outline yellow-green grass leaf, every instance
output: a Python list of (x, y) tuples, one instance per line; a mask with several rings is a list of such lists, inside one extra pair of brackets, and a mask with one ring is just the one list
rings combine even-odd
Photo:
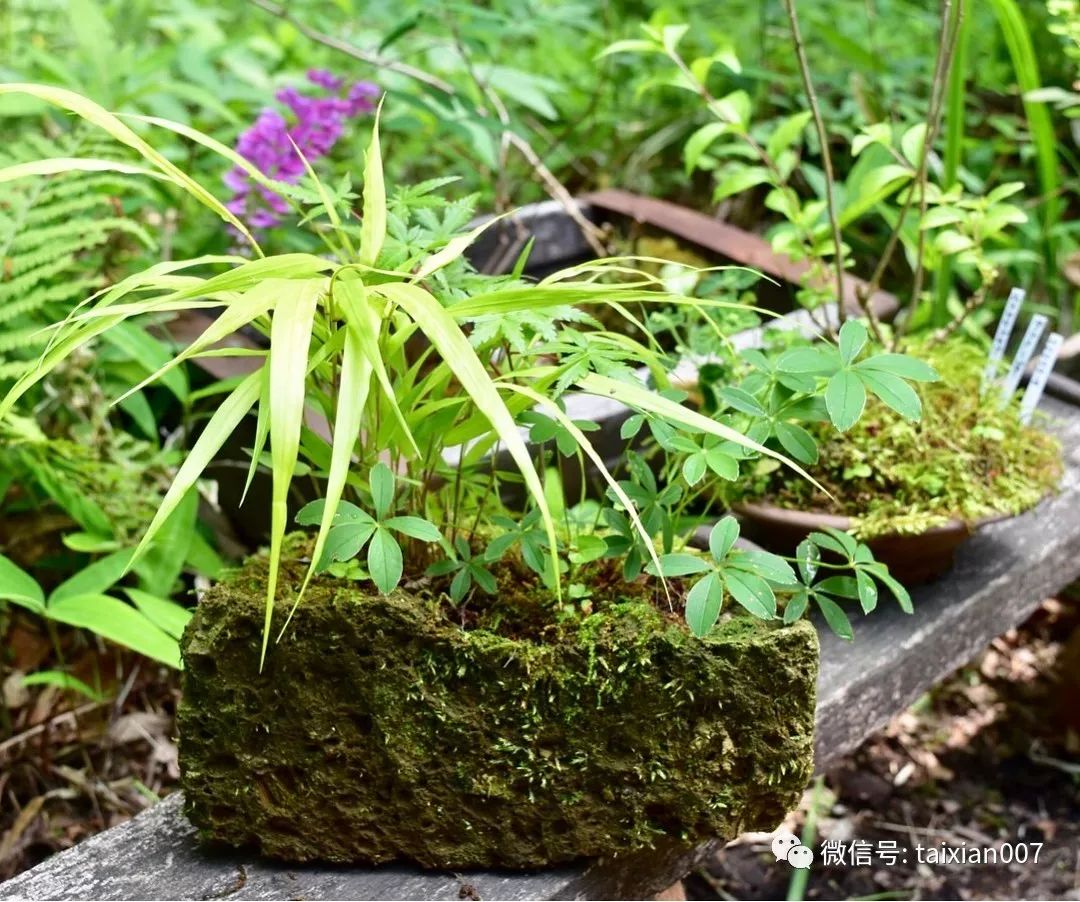
[(0, 183), (28, 177), (38, 177), (74, 171), (108, 171), (123, 174), (146, 176), (166, 181), (173, 181), (167, 176), (150, 169), (120, 162), (93, 158), (51, 158), (12, 165), (0, 169)]
[(261, 384), (255, 436), (251, 454), (251, 458), (240, 502), (242, 506), (254, 478), (269, 432), (269, 369), (264, 366), (262, 384)]
[(64, 88), (30, 83), (0, 84), (0, 96), (15, 94), (26, 94), (72, 113), (105, 131), (116, 140), (137, 151), (140, 155), (193, 197), (237, 229), (248, 241), (257, 253), (262, 256), (261, 248), (244, 223), (233, 214), (208, 190), (146, 142), (127, 126), (115, 115), (88, 98)]
[(177, 640), (167, 634), (137, 609), (118, 599), (102, 594), (84, 594), (66, 597), (48, 607), (48, 617), (71, 626), (88, 629), (107, 639), (176, 669), (181, 669), (181, 659)]
[(361, 245), (359, 255), (359, 262), (368, 266), (374, 266), (382, 249), (386, 233), (387, 211), (384, 176), (379, 135), (382, 100), (376, 113), (371, 139), (365, 154), (362, 216), (361, 229)]
[(831, 498), (831, 494), (800, 466), (789, 458), (750, 439), (741, 433), (692, 410), (665, 398), (653, 391), (603, 376), (591, 373), (577, 381), (579, 386), (585, 392), (611, 398), (642, 411), (655, 414), (683, 425), (733, 442), (741, 446), (773, 458), (794, 470)]
[(398, 402), (397, 393), (390, 379), (379, 341), (381, 322), (374, 306), (374, 301), (360, 279), (338, 280), (335, 284), (335, 294), (342, 298), (341, 312), (349, 325), (353, 327), (361, 348), (377, 379), (396, 423), (403, 433), (403, 439), (409, 446), (414, 456), (419, 457), (420, 453), (411, 430)]
[(278, 636), (278, 642), (282, 638), (318, 566), (349, 474), (356, 442), (359, 436), (372, 375), (372, 365), (364, 351), (362, 332), (364, 328), (359, 318), (347, 322), (333, 435), (333, 445), (324, 498), (323, 512), (310, 563), (302, 585)]
[(287, 498), (297, 461), (306, 400), (306, 379), (310, 341), (319, 297), (325, 286), (309, 280), (293, 284), (291, 294), (281, 293), (272, 318), (269, 369), (270, 432), (272, 479), (271, 526), (268, 577), (263, 639), (260, 657), (260, 669), (265, 661), (279, 574), (283, 541), (288, 525)]
[(214, 456), (258, 399), (264, 370), (260, 370), (248, 375), (224, 400), (207, 422), (201, 434), (185, 458), (128, 565), (128, 569), (147, 549), (160, 529), (183, 499), (189, 489), (194, 485)]
[(413, 276), (412, 281), (418, 282), (461, 257), (482, 233), (509, 214), (505, 213), (492, 217), (469, 232), (450, 239), (444, 247), (427, 258), (418, 268)]
[(512, 415), (501, 398), (497, 387), (488, 374), (467, 337), (451, 316), (432, 295), (415, 285), (400, 283), (377, 285), (371, 289), (396, 303), (414, 320), (438, 351), (444, 362), (452, 371), (481, 414), (486, 418), (518, 466), (528, 489), (540, 511), (550, 545), (553, 583), (557, 595), (561, 601), (557, 555), (558, 544), (553, 520), (545, 497), (542, 483), (531, 459), (528, 448), (519, 431)]

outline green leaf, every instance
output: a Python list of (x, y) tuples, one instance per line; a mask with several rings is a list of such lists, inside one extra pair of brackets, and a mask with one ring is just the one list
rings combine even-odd
[(704, 452), (698, 452), (688, 456), (684, 462), (682, 469), (682, 474), (687, 483), (692, 486), (699, 482), (705, 474), (707, 467), (706, 457)]
[(909, 594), (903, 585), (892, 576), (886, 572), (875, 572), (874, 574), (878, 580), (882, 582), (893, 594), (902, 610), (906, 613), (913, 614), (913, 605)]
[(142, 613), (159, 628), (172, 637), (179, 639), (192, 616), (193, 611), (173, 601), (136, 589), (129, 588), (124, 590)]
[(836, 371), (839, 361), (835, 354), (820, 348), (807, 347), (793, 349), (781, 355), (776, 362), (776, 370), (783, 373), (821, 375), (829, 375)]
[(735, 544), (740, 534), (739, 522), (731, 515), (722, 517), (714, 526), (709, 534), (709, 546), (710, 552), (717, 563), (722, 563)]
[(443, 538), (442, 534), (436, 526), (427, 520), (416, 516), (396, 516), (385, 521), (384, 526), (402, 533), (418, 540), (429, 543), (441, 542)]
[(634, 414), (627, 418), (620, 427), (620, 437), (625, 440), (633, 439), (640, 431), (646, 419), (640, 414)]
[(816, 442), (807, 430), (800, 426), (785, 422), (778, 422), (775, 426), (775, 434), (780, 444), (789, 455), (801, 463), (811, 465), (817, 463), (819, 454)]
[(83, 681), (69, 674), (56, 670), (46, 670), (23, 676), (21, 680), (22, 685), (26, 687), (40, 685), (53, 686), (62, 690), (78, 692), (93, 701), (100, 702), (105, 700), (105, 696), (95, 690)]
[(369, 517), (366, 521), (346, 522), (331, 528), (325, 541), (323, 552), (315, 565), (317, 569), (325, 568), (330, 562), (350, 560), (358, 554), (377, 529), (377, 524)]
[(727, 590), (738, 603), (753, 615), (761, 619), (773, 619), (776, 615), (776, 600), (772, 589), (764, 579), (757, 575), (740, 571), (724, 570), (724, 580)]
[[(134, 564), (144, 588), (149, 592), (161, 596), (169, 596), (182, 572), (191, 547), (197, 521), (198, 505), (198, 492), (193, 486), (184, 496), (163, 524), (156, 538), (144, 556)], [(85, 591), (103, 591), (106, 586)]]
[(859, 598), (859, 590), (856, 578), (844, 575), (834, 575), (823, 580), (814, 586), (815, 590), (846, 598), (855, 599)]
[(101, 593), (119, 580), (126, 572), (132, 559), (133, 551), (129, 547), (113, 553), (87, 566), (56, 587), (49, 596), (49, 605), (69, 596)]
[(715, 140), (731, 130), (731, 124), (724, 122), (711, 122), (698, 129), (688, 138), (684, 147), (684, 152), (685, 169), (688, 174), (697, 168), (703, 155)]
[(770, 582), (785, 585), (792, 585), (797, 583), (796, 575), (789, 563), (780, 556), (766, 551), (753, 549), (742, 551), (735, 551), (727, 558), (727, 566), (754, 573)]
[(910, 355), (890, 353), (881, 353), (855, 364), (855, 368), (861, 370), (870, 370), (887, 373), (913, 381), (924, 382), (934, 382), (940, 379), (939, 374), (928, 364)]
[[(519, 433), (513, 414), (509, 411), (499, 394), (499, 389), (493, 382), (465, 334), (443, 306), (429, 293), (413, 284), (388, 283), (376, 286), (372, 289), (400, 306), (424, 332), (504, 445), (521, 472), (530, 495), (540, 511), (550, 548), (558, 548), (557, 534), (542, 483), (533, 464), (529, 449)], [(551, 554), (551, 577), (556, 589), (557, 599), (562, 599), (556, 557)]]
[(806, 110), (792, 115), (783, 119), (773, 131), (766, 144), (766, 154), (774, 160), (779, 157), (781, 153), (790, 148), (801, 136), (812, 115), (812, 111)]
[(687, 623), (694, 635), (703, 638), (712, 628), (718, 619), (723, 599), (723, 589), (721, 580), (717, 572), (710, 572), (695, 583), (687, 594), (685, 613)]
[(876, 607), (878, 599), (878, 592), (877, 587), (872, 578), (865, 572), (861, 569), (857, 569), (856, 574), (858, 597), (864, 613), (869, 613)]
[(40, 585), (28, 574), (7, 558), (0, 554), (0, 598), (16, 603), (39, 615), (45, 613), (45, 597)]
[(847, 319), (839, 331), (839, 350), (842, 364), (846, 366), (850, 364), (856, 359), (868, 340), (868, 333), (866, 327), (861, 321), (854, 319)]
[(658, 571), (655, 563), (651, 562), (646, 567), (647, 572), (655, 576), (678, 577), (703, 572), (709, 569), (709, 564), (701, 556), (685, 553), (670, 553), (659, 556), (660, 567)]
[(825, 394), (826, 406), (833, 425), (841, 432), (846, 432), (859, 420), (865, 406), (866, 398), (865, 387), (856, 374), (848, 370), (841, 370), (833, 375), (828, 382)]
[(852, 555), (847, 550), (845, 544), (839, 541), (835, 537), (825, 533), (816, 531), (809, 534), (808, 539), (822, 549), (833, 552), (846, 559), (850, 559)]
[(116, 551), (120, 546), (120, 542), (110, 535), (104, 535), (85, 532), (76, 532), (64, 535), (61, 540), (65, 546), (73, 551), (92, 554)]
[(805, 539), (797, 545), (796, 553), (797, 565), (804, 584), (810, 585), (817, 573), (821, 557), (819, 547), (809, 539)]
[(783, 622), (788, 625), (792, 624), (801, 618), (805, 612), (807, 608), (809, 600), (809, 592), (804, 589), (791, 596), (784, 609)]
[(363, 196), (363, 212), (361, 226), (361, 245), (359, 253), (359, 262), (368, 266), (375, 266), (386, 236), (387, 210), (384, 178), (379, 137), (379, 121), (381, 113), (381, 101), (376, 115), (371, 138), (365, 154)]
[(269, 367), (270, 433), (272, 468), (271, 526), (263, 641), (260, 656), (260, 670), (264, 662), (269, 641), (273, 609), (276, 599), (283, 541), (288, 524), (288, 494), (297, 460), (306, 400), (306, 378), (309, 348), (318, 299), (325, 287), (321, 280), (303, 280), (296, 283), (288, 296), (283, 294), (277, 304), (271, 323)]
[(713, 193), (713, 201), (718, 202), (728, 197), (745, 191), (758, 185), (772, 182), (772, 175), (769, 170), (763, 167), (748, 166), (737, 168), (719, 179)]
[(839, 637), (849, 641), (853, 639), (853, 631), (849, 620), (841, 607), (831, 600), (819, 594), (815, 594), (815, 599), (821, 610), (830, 629)]
[(369, 477), (369, 482), (375, 513), (375, 518), (380, 521), (388, 514), (393, 504), (394, 494), (394, 475), (388, 466), (380, 460), (372, 467)]
[(705, 452), (705, 458), (709, 468), (720, 478), (730, 481), (735, 481), (739, 474), (739, 464), (736, 458), (717, 448), (711, 448)]
[(767, 417), (767, 412), (753, 395), (742, 389), (732, 386), (725, 386), (719, 390), (718, 395), (732, 407), (740, 411), (756, 417)]
[(117, 599), (101, 594), (85, 594), (65, 597), (49, 605), (48, 614), (50, 618), (67, 625), (88, 629), (105, 638), (176, 669), (182, 668), (178, 643), (135, 608)]
[(883, 402), (906, 419), (916, 421), (920, 419), (922, 410), (919, 396), (902, 378), (885, 372), (868, 369), (856, 370), (858, 376), (867, 388)]
[(381, 594), (389, 594), (397, 585), (403, 573), (403, 561), (401, 549), (397, 541), (387, 529), (379, 527), (375, 532), (368, 547), (367, 563), (369, 572)]

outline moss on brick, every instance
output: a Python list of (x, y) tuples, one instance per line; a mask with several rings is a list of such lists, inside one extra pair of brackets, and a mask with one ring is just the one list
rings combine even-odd
[(386, 598), (370, 594), (353, 582), (314, 580), (285, 641), (272, 648), (262, 674), (257, 666), (266, 562), (255, 559), (204, 596), (184, 637), (184, 697), (179, 711), (181, 761), (188, 814), (202, 836), (291, 861), (378, 862), (404, 858), (432, 867), (526, 867), (640, 849), (667, 835), (687, 843), (775, 826), (795, 803), (810, 777), (817, 667), (817, 635), (807, 622), (783, 629), (741, 616), (725, 620), (707, 640), (694, 639), (681, 624), (640, 600), (599, 601), (594, 614), (561, 630), (557, 641), (512, 638), (483, 629), (465, 630), (448, 620), (437, 603), (399, 590)]

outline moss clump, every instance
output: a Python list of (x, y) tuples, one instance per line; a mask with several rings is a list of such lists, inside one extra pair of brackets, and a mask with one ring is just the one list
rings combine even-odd
[[(797, 801), (811, 774), (817, 663), (817, 633), (806, 623), (783, 629), (744, 617), (732, 617), (704, 641), (694, 638), (674, 619), (642, 599), (610, 599), (558, 633), (558, 641), (514, 638), (482, 627), (468, 630), (449, 620), (439, 602), (401, 591), (380, 598), (349, 582), (325, 579), (313, 582), (285, 641), (273, 647), (260, 674), (258, 660), (266, 563), (255, 559), (204, 596), (184, 637), (184, 697), (179, 711), (181, 760), (188, 814), (202, 836), (292, 861), (377, 862), (405, 858), (433, 867), (528, 867), (643, 848), (665, 835), (687, 843), (751, 829), (772, 829)], [(285, 580), (299, 579), (303, 568), (286, 566)]]
[(917, 344), (904, 350), (926, 360), (941, 374), (941, 381), (921, 386), (923, 413), (920, 423), (912, 423), (872, 397), (863, 416), (849, 432), (841, 434), (825, 423), (815, 430), (821, 458), (809, 471), (834, 497), (830, 499), (806, 480), (789, 478), (790, 474), (767, 463), (741, 493), (741, 500), (765, 500), (788, 509), (818, 510), (852, 517), (857, 534), (865, 539), (888, 534), (914, 534), (956, 518), (969, 524), (996, 514), (1017, 514), (1035, 505), (1057, 486), (1062, 471), (1060, 442), (1040, 429), (1020, 424), (1015, 404), (999, 409), (995, 397), (982, 397), (979, 389), (986, 353), (969, 343), (957, 339), (933, 348)]

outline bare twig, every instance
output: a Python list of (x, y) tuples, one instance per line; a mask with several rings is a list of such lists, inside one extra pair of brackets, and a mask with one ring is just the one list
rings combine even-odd
[[(607, 255), (600, 238), (603, 233), (583, 216), (572, 196), (543, 162), (527, 140), (509, 129), (509, 116), (499, 97), (484, 83), (472, 76), (493, 107), (505, 130), (502, 145), (513, 145), (531, 166), (548, 194), (563, 206), (568, 215), (580, 229), (594, 251), (601, 256)], [(252, 4), (291, 24), (307, 38), (342, 53), (376, 67), (404, 75), (449, 95), (457, 94), (454, 87), (436, 76), (408, 64), (387, 58), (358, 47), (353, 44), (312, 28), (295, 17), (284, 7), (269, 0), (247, 0)], [(477, 109), (478, 116), (485, 117), (490, 114), (485, 110)]]
[[(928, 203), (928, 196), (926, 190), (926, 168), (929, 150), (937, 136), (942, 116), (947, 83), (964, 14), (964, 2), (957, 3), (955, 15), (950, 16), (950, 8), (953, 0), (945, 0), (943, 5), (942, 42), (945, 46), (940, 72), (936, 74), (935, 83), (937, 98), (931, 126), (925, 139), (921, 155), (922, 178), (919, 183), (920, 193), (920, 224), (925, 216)], [(912, 304), (916, 304), (921, 293), (924, 274), (925, 230), (919, 230), (916, 265), (912, 291)]]
[(818, 135), (824, 171), (827, 208), (834, 244), (838, 314), (841, 323), (845, 317), (845, 309), (843, 285), (844, 265), (843, 248), (838, 216), (835, 206), (835, 180), (828, 140), (824, 122), (813, 84), (798, 21), (795, 0), (784, 0), (804, 88)]
[(404, 75), (451, 96), (456, 93), (454, 87), (438, 77), (405, 63), (385, 57), (358, 47), (351, 43), (313, 29), (295, 17), (283, 6), (268, 0), (248, 0), (252, 4), (277, 17), (292, 24), (299, 32), (310, 39), (378, 68)]
[[(885, 272), (898, 246), (906, 218), (915, 200), (917, 186), (919, 190), (920, 218), (924, 215), (927, 198), (925, 189), (930, 152), (940, 126), (944, 95), (944, 88), (950, 69), (960, 22), (958, 18), (954, 28), (950, 29), (952, 0), (943, 0), (942, 8), (940, 37), (933, 73), (931, 90), (925, 123), (925, 134), (914, 179), (879, 261), (861, 297), (866, 300), (879, 288)], [(920, 232), (919, 255), (920, 271), (924, 249), (924, 237)], [(921, 275), (918, 281), (921, 287)], [(917, 295), (913, 293), (913, 302)]]
[(988, 291), (993, 281), (993, 275), (981, 279), (980, 287), (968, 298), (963, 307), (950, 322), (933, 333), (928, 341), (929, 346), (938, 345), (949, 337), (960, 327), (970, 314), (982, 306), (986, 299)]

